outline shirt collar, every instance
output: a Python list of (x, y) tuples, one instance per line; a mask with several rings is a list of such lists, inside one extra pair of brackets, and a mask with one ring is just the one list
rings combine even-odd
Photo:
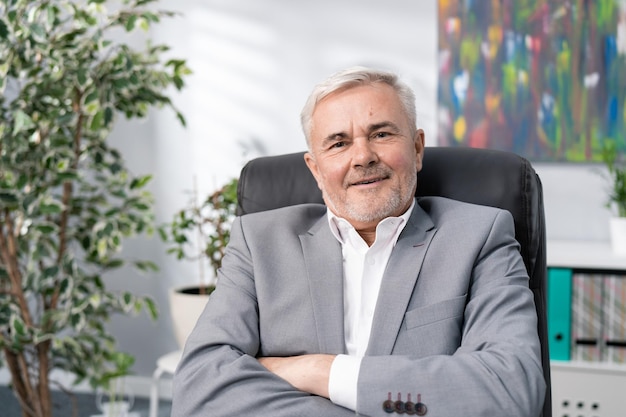
[[(327, 217), (331, 231), (337, 240), (343, 245), (349, 237), (350, 232), (356, 233), (356, 231), (352, 225), (346, 220), (337, 216), (329, 209), (327, 209)], [(379, 222), (377, 226), (377, 240), (382, 227), (389, 231), (388, 233), (392, 235), (399, 236), (399, 230), (403, 229), (410, 217), (415, 205), (415, 198), (414, 198), (410, 207), (401, 215), (397, 217), (388, 217)], [(393, 219), (400, 219), (397, 222)]]

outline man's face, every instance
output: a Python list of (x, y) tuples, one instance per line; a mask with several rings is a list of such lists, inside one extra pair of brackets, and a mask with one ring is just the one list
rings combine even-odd
[(357, 230), (374, 227), (385, 217), (401, 215), (410, 205), (415, 192), (417, 171), (421, 170), (424, 147), (424, 132), (411, 127), (409, 121), (393, 88), (385, 84), (378, 83), (341, 90), (326, 97), (318, 103), (313, 114), (310, 138), (310, 152), (305, 155), (305, 160), (322, 191), (325, 203), (333, 213), (349, 221)]

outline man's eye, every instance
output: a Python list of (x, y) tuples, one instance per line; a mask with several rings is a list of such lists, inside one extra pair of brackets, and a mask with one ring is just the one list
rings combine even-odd
[(390, 134), (387, 132), (377, 132), (372, 136), (375, 138), (384, 138), (389, 136)]
[(341, 141), (339, 141), (334, 143), (329, 147), (332, 149), (336, 148), (340, 148), (344, 146), (345, 146), (345, 142)]

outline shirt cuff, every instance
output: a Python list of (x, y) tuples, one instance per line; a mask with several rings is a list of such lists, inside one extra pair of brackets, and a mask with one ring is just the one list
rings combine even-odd
[(333, 403), (355, 411), (357, 404), (357, 389), (359, 372), (362, 358), (354, 356), (340, 354), (336, 356), (332, 363), (329, 378), (329, 395), (330, 399)]

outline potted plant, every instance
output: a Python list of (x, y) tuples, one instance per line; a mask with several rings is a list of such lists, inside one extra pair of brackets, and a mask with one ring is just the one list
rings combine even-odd
[(608, 140), (604, 142), (602, 153), (602, 160), (607, 167), (608, 175), (608, 181), (610, 188), (608, 192), (607, 207), (612, 210), (615, 215), (610, 220), (610, 229), (611, 245), (614, 253), (621, 255), (626, 255), (626, 165), (620, 157), (616, 141)]
[[(105, 386), (109, 376), (128, 372), (129, 355), (119, 352), (106, 324), (113, 314), (137, 313), (144, 309), (154, 318), (158, 313), (150, 297), (140, 297), (126, 291), (112, 291), (107, 288), (107, 273), (127, 263), (120, 253), (124, 239), (153, 231), (152, 195), (145, 189), (151, 175), (133, 175), (127, 168), (120, 152), (109, 145), (108, 137), (119, 114), (131, 119), (143, 118), (153, 106), (170, 106), (184, 125), (184, 120), (163, 92), (171, 86), (181, 88), (188, 70), (183, 60), (162, 60), (167, 46), (147, 44), (141, 51), (114, 39), (150, 26), (171, 13), (153, 10), (148, 7), (154, 0), (117, 0), (108, 11), (105, 0), (50, 0), (44, 1), (0, 0), (0, 194), (0, 367), (6, 366), (10, 372), (11, 386), (21, 406), (23, 417), (48, 417), (52, 415), (51, 386), (60, 383), (52, 380), (51, 371), (56, 370), (75, 375), (75, 383), (87, 381), (94, 387)], [(138, 260), (132, 263), (138, 268), (149, 271), (155, 268), (154, 263)]]
[[(180, 347), (184, 346), (185, 341), (196, 322), (215, 286), (215, 281), (230, 235), (230, 227), (236, 211), (238, 179), (232, 179), (201, 201), (198, 201), (197, 188), (195, 184), (189, 203), (174, 215), (171, 222), (159, 228), (160, 237), (168, 246), (167, 252), (175, 255), (177, 259), (196, 262), (198, 269), (198, 283), (193, 285), (170, 289), (170, 310), (174, 326), (175, 337)], [(207, 266), (210, 271), (210, 277), (206, 274)]]
[(127, 355), (118, 354), (119, 368), (112, 372), (108, 372), (102, 376), (102, 383), (96, 393), (96, 406), (102, 413), (102, 417), (128, 417), (134, 403), (134, 395), (126, 384), (125, 376), (130, 373), (130, 369), (134, 362), (134, 358)]

